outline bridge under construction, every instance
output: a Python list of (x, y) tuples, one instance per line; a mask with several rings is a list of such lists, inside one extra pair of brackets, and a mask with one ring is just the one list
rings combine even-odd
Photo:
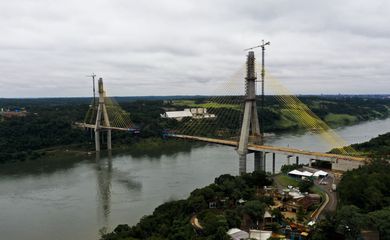
[[(311, 161), (325, 161), (331, 163), (332, 169), (343, 171), (358, 167), (366, 162), (366, 158), (358, 157), (352, 147), (345, 147), (345, 142), (307, 107), (278, 83), (274, 81), (270, 86), (280, 90), (280, 94), (275, 97), (288, 107), (287, 113), (294, 119), (310, 130), (314, 129), (321, 136), (335, 147), (340, 148), (340, 154), (323, 153), (286, 147), (268, 146), (264, 144), (264, 77), (265, 73), (264, 66), (264, 46), (263, 51), (263, 57), (261, 73), (262, 93), (260, 113), (258, 113), (256, 88), (257, 78), (255, 56), (254, 51), (249, 51), (246, 59), (245, 93), (243, 97), (228, 95), (224, 97), (220, 96), (210, 98), (206, 104), (202, 105), (205, 109), (209, 109), (211, 114), (215, 114), (216, 118), (204, 119), (189, 119), (177, 122), (177, 129), (170, 129), (166, 136), (179, 139), (192, 140), (235, 147), (238, 154), (238, 163), (240, 175), (246, 173), (247, 161), (247, 154), (254, 153), (254, 170), (264, 170), (268, 161), (266, 157), (268, 153), (272, 153), (272, 169), (275, 173), (275, 155), (279, 154), (287, 156), (288, 165), (291, 158), (295, 158), (295, 163), (298, 164), (300, 156), (309, 157)], [(108, 151), (112, 148), (111, 131), (133, 131), (134, 125), (130, 119), (130, 115), (123, 111), (115, 101), (107, 97), (103, 85), (103, 81), (101, 77), (98, 82), (99, 97), (97, 102), (94, 98), (83, 123), (76, 123), (80, 127), (94, 131), (95, 147), (97, 152), (101, 151), (101, 137), (105, 132)], [(240, 112), (240, 121), (233, 121), (231, 115), (235, 112)], [(236, 130), (224, 126), (237, 123)], [(221, 121), (225, 124), (216, 124), (215, 121)]]

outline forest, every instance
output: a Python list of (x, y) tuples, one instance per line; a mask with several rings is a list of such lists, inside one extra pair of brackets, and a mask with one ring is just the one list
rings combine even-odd
[[(389, 159), (390, 157), (390, 132), (387, 132), (369, 140), (369, 141), (361, 143), (358, 143), (350, 145), (353, 149), (354, 149), (361, 155), (366, 155), (372, 158), (376, 158)], [(339, 153), (339, 149), (335, 148), (330, 151), (332, 153)]]
[[(272, 203), (272, 198), (268, 198), (263, 196), (257, 197), (256, 190), (272, 184), (272, 179), (268, 178), (264, 172), (254, 172), (239, 176), (232, 176), (228, 174), (222, 175), (216, 178), (214, 182), (208, 186), (192, 191), (190, 195), (187, 199), (168, 202), (161, 205), (155, 209), (152, 215), (144, 216), (137, 225), (130, 227), (125, 224), (117, 226), (112, 233), (102, 235), (102, 240), (115, 240), (124, 239), (128, 240), (145, 239), (161, 240), (166, 239), (178, 240), (199, 239), (219, 240), (230, 239), (226, 233), (228, 229), (241, 226), (244, 214), (248, 220), (248, 224), (253, 226), (258, 222), (262, 220), (266, 207)], [(202, 230), (198, 234), (194, 229), (190, 222), (192, 216), (197, 216), (202, 226)], [(210, 208), (209, 203), (217, 203), (221, 206), (217, 208)], [(248, 200), (243, 204), (238, 204), (237, 201), (242, 198)]]
[(390, 239), (390, 174), (389, 176), (390, 168), (389, 158), (390, 150), (390, 131), (388, 133), (381, 135), (366, 142), (352, 145), (357, 151), (368, 153), (372, 158), (371, 162), (356, 169), (344, 173), (342, 178), (338, 186), (338, 192), (340, 203), (336, 212), (327, 214), (325, 219), (319, 222), (313, 238), (317, 240), (334, 239), (358, 239), (361, 235), (361, 230), (373, 230), (378, 232), (380, 238), (385, 240)]
[[(87, 151), (93, 151), (93, 140), (90, 132), (75, 127), (74, 123), (83, 121), (91, 102), (91, 98), (38, 98), (36, 99), (0, 99), (0, 108), (5, 111), (24, 108), (27, 112), (26, 116), (8, 118), (0, 114), (0, 162), (33, 160), (42, 156), (54, 149), (72, 148)], [(142, 132), (136, 136), (123, 132), (113, 132), (114, 146), (126, 146), (145, 138), (161, 138), (165, 130), (177, 127), (178, 123), (174, 120), (161, 119), (160, 115), (166, 109), (172, 109), (181, 110), (187, 107), (196, 106), (201, 106), (211, 97), (185, 97), (174, 96), (170, 97), (140, 97), (119, 97), (115, 99), (125, 111), (129, 112), (132, 120)], [(300, 96), (299, 99), (307, 105), (313, 112), (330, 125), (345, 125), (371, 119), (384, 118), (390, 116), (390, 100), (382, 97), (336, 96)], [(272, 96), (266, 96), (263, 116), (265, 132), (290, 131), (300, 129), (299, 123), (284, 113), (285, 106), (279, 102)], [(227, 117), (223, 115), (227, 111), (220, 111), (221, 115), (215, 120), (214, 125), (230, 130), (235, 135), (239, 125), (241, 113), (240, 108), (230, 108), (228, 113), (236, 117)], [(235, 97), (238, 104), (243, 100), (239, 97)], [(209, 111), (219, 111), (219, 107)], [(188, 104), (176, 104), (181, 101)], [(258, 106), (260, 106), (260, 99), (258, 99)]]
[(328, 213), (324, 219), (318, 222), (313, 239), (317, 240), (334, 239), (359, 239), (362, 231), (367, 230), (378, 232), (380, 239), (385, 240), (390, 239), (390, 178), (389, 174), (390, 168), (390, 162), (382, 160), (376, 160), (371, 163), (354, 170), (346, 172), (343, 176), (338, 188), (338, 192), (340, 200), (336, 213)]

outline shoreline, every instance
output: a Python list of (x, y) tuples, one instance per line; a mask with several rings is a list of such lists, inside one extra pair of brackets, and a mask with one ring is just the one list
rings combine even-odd
[[(95, 155), (94, 146), (93, 142), (82, 144), (75, 144), (56, 146), (35, 150), (32, 152), (37, 154), (37, 156), (29, 159), (23, 160), (6, 161), (1, 163), (1, 165), (5, 164), (27, 162), (33, 162), (39, 159), (43, 160), (47, 160), (54, 157), (89, 157)], [(156, 149), (156, 147), (161, 147), (165, 143), (173, 143), (168, 147), (173, 147), (178, 144), (182, 146), (189, 142), (178, 141), (173, 139), (152, 136), (154, 137), (143, 138), (139, 138), (136, 142), (113, 144), (112, 153), (118, 153), (131, 151), (140, 154), (147, 151)], [(310, 130), (301, 128), (294, 130), (284, 130), (273, 132), (269, 132), (265, 133), (266, 135), (273, 136), (277, 134), (304, 134), (310, 132)], [(341, 129), (347, 127), (353, 126), (366, 123), (373, 121), (384, 120), (388, 119), (389, 117), (384, 118), (378, 118), (365, 121), (360, 121), (353, 124), (348, 124), (340, 126), (335, 127), (334, 129)], [(191, 145), (203, 145), (206, 143), (191, 143)], [(102, 152), (107, 152), (104, 148)], [(367, 153), (363, 154), (366, 155)]]

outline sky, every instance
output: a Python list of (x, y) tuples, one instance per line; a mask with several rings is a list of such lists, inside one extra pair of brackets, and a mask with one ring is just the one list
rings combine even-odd
[[(115, 96), (178, 95), (205, 95), (241, 92), (244, 79), (238, 72), (244, 67), (247, 52), (243, 50), (260, 44), (262, 39), (272, 42), (266, 49), (265, 61), (267, 73), (295, 94), (390, 94), (390, 0), (330, 0), (324, 1), (302, 0), (150, 0), (146, 1), (126, 0), (18, 0), (0, 1), (0, 97), (69, 97), (90, 96), (92, 81), (88, 76), (93, 72), (99, 77), (103, 77), (108, 95)], [(261, 60), (261, 49), (255, 49), (257, 61)], [(265, 93), (274, 93), (267, 89), (267, 75)]]

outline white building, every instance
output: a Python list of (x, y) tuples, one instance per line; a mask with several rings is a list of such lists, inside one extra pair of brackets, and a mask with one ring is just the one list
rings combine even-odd
[(272, 235), (272, 231), (268, 231), (262, 230), (251, 229), (249, 233), (249, 239), (264, 240), (265, 240), (269, 239)]
[(246, 232), (240, 229), (236, 228), (231, 228), (233, 229), (229, 229), (227, 233), (231, 238), (232, 240), (236, 240), (247, 239), (249, 238), (249, 234)]
[(167, 111), (163, 114), (159, 115), (163, 118), (168, 118), (175, 119), (179, 121), (186, 117), (189, 117), (197, 119), (208, 118), (215, 118), (216, 116), (217, 115), (208, 113), (206, 108), (188, 108), (190, 109), (185, 109), (182, 111)]
[(179, 121), (186, 117), (191, 117), (193, 116), (191, 112), (187, 109), (183, 110), (185, 111), (168, 111), (163, 114), (159, 115), (163, 118), (168, 118), (175, 119)]

